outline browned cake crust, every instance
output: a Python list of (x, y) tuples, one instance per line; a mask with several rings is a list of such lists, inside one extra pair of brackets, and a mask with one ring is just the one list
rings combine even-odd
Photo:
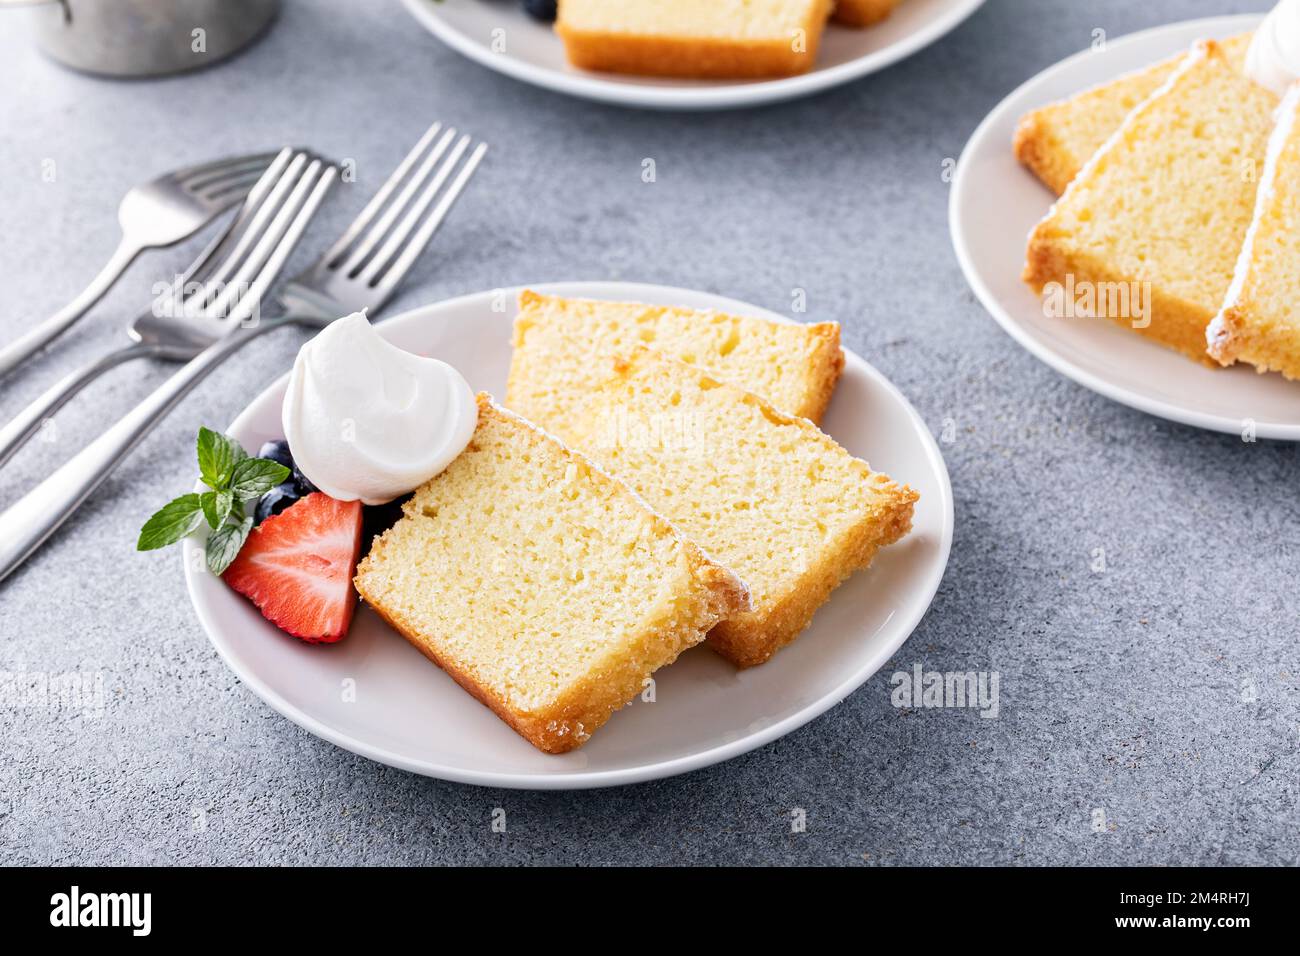
[[(790, 461), (802, 452), (826, 470), (823, 488), (835, 483), (835, 502), (852, 512), (848, 521), (835, 518), (837, 530), (808, 552), (805, 565), (796, 572), (787, 565), (765, 598), (756, 597), (754, 609), (734, 612), (709, 631), (708, 642), (713, 649), (741, 668), (762, 664), (799, 635), (838, 585), (871, 563), (880, 548), (896, 542), (910, 530), (917, 493), (856, 459), (804, 418), (785, 414), (758, 396), (712, 378), (710, 373), (642, 348), (614, 364), (614, 375), (593, 397), (589, 414), (582, 419), (588, 431), (575, 440), (647, 499), (710, 554), (755, 585), (740, 553), (726, 549), (694, 520), (701, 508), (670, 492), (664, 478), (686, 488), (691, 483), (687, 470), (711, 467), (697, 462), (680, 471), (654, 474), (655, 464), (639, 449), (602, 447), (597, 438), (599, 409), (619, 406), (627, 382), (638, 382), (635, 394), (645, 394), (649, 384), (682, 393), (682, 405), (706, 430), (700, 441), (715, 442), (710, 462), (726, 453), (724, 432), (744, 428), (744, 409), (757, 409), (760, 428), (790, 429), (782, 440), (792, 446), (779, 456)], [(780, 503), (796, 523), (822, 508), (810, 498), (790, 497)], [(705, 407), (687, 389), (699, 382), (708, 395), (722, 396), (721, 403)], [(756, 526), (747, 532), (758, 555), (766, 533)], [(749, 488), (762, 482), (762, 463), (756, 460)], [(755, 515), (772, 513), (766, 504), (752, 505)]]
[[(1121, 124), (1128, 113), (1154, 92), (1173, 72), (1184, 58), (1181, 54), (1083, 91), (1069, 98), (1051, 103), (1025, 114), (1020, 120), (1013, 137), (1013, 150), (1017, 159), (1059, 196), (1092, 155)], [(1249, 33), (1225, 39), (1220, 46), (1234, 68), (1241, 69), (1251, 37)]]
[(819, 423), (826, 412), (844, 368), (845, 356), (841, 343), (841, 330), (838, 323), (821, 323), (811, 327), (812, 333), (821, 343), (816, 350), (809, 378), (813, 390), (806, 408), (791, 410), (815, 424)]
[[(643, 690), (651, 673), (675, 660), (681, 652), (703, 641), (708, 630), (721, 618), (752, 607), (747, 588), (735, 575), (711, 560), (621, 484), (589, 460), (479, 394), (479, 427), (465, 452), (444, 473), (425, 484), (405, 506), (403, 520), (376, 539), (354, 578), (358, 592), (389, 625), (530, 743), (548, 753), (562, 753), (580, 747), (607, 720)], [(434, 534), (449, 534), (464, 528), (453, 524), (421, 528), (411, 522), (429, 520), (420, 501), (433, 494), (438, 482), (468, 482), (469, 456), (488, 454), (485, 428), (497, 436), (497, 446), (508, 445), (512, 469), (541, 467), (541, 460), (588, 468), (600, 495), (619, 502), (620, 513), (648, 522), (657, 540), (673, 539), (672, 558), (661, 570), (677, 582), (667, 611), (640, 620), (583, 661), (583, 669), (553, 695), (540, 695), (538, 705), (510, 701), (492, 679), (474, 672), (485, 664), (481, 641), (465, 643), (466, 628), (457, 631), (455, 617), (465, 618), (456, 603), (466, 597), (449, 578), (445, 594), (427, 594), (419, 587), (411, 551)], [(473, 484), (470, 491), (486, 506), (498, 507), (509, 488)], [(441, 626), (428, 624), (429, 601), (442, 601), (452, 618)], [(498, 632), (519, 634), (517, 618), (487, 623)], [(502, 552), (503, 576), (513, 568), (512, 551)], [(563, 600), (558, 593), (550, 593), (549, 600)]]
[[(739, 611), (725, 618), (708, 633), (709, 646), (741, 669), (762, 664), (798, 637), (810, 624), (817, 610), (829, 600), (833, 591), (853, 574), (868, 567), (880, 549), (897, 542), (911, 531), (915, 503), (920, 495), (909, 487), (897, 483), (877, 472), (871, 479), (881, 496), (871, 507), (863, 511), (859, 521), (837, 544), (835, 550), (798, 577), (775, 606), (761, 611)], [(781, 414), (769, 408), (769, 413), (776, 416)]]
[[(1142, 289), (1148, 313), (1139, 321), (1131, 314), (1101, 314), (1107, 319), (1173, 349), (1206, 367), (1218, 367), (1206, 352), (1206, 327), (1217, 311), (1231, 274), (1222, 275), (1222, 290), (1205, 289), (1199, 296), (1186, 293), (1190, 280), (1207, 284), (1220, 278), (1221, 245), (1239, 248), (1249, 219), (1230, 235), (1200, 231), (1180, 218), (1163, 214), (1171, 206), (1197, 204), (1202, 216), (1230, 213), (1252, 204), (1254, 185), (1237, 171), (1242, 167), (1234, 151), (1244, 160), (1262, 157), (1273, 96), (1243, 78), (1218, 42), (1202, 40), (1144, 103), (1135, 108), (1072, 181), (1028, 239), (1023, 280), (1041, 295), (1049, 283), (1097, 289), (1120, 286)], [(1186, 141), (1196, 136), (1185, 114), (1198, 110), (1214, 113), (1221, 126), (1238, 120), (1243, 131), (1204, 137), (1204, 145), (1190, 146)], [(1133, 181), (1158, 183), (1167, 192), (1155, 201), (1138, 197), (1124, 203), (1122, 193)], [(1176, 145), (1166, 147), (1167, 141), (1180, 137)]]
[[(658, 351), (714, 371), (720, 376), (761, 394), (786, 411), (818, 423), (828, 407), (845, 364), (840, 327), (835, 321), (812, 324), (778, 323), (766, 319), (647, 304), (571, 299), (524, 290), (519, 295), (520, 312), (515, 321), (506, 399), (508, 406), (563, 438), (583, 403), (577, 398), (600, 383), (601, 375), (591, 376), (592, 369), (606, 370), (616, 353), (644, 340), (628, 330), (643, 326), (652, 330)], [(752, 352), (741, 346), (723, 355), (716, 341), (683, 333), (679, 325), (696, 321), (705, 326), (712, 319), (748, 338), (754, 327), (770, 338), (770, 346)], [(616, 316), (625, 334), (611, 335), (599, 320), (602, 313)], [(781, 374), (775, 379), (762, 373), (778, 368)]]
[(1300, 380), (1300, 356), (1295, 335), (1276, 325), (1260, 326), (1256, 316), (1248, 306), (1234, 304), (1226, 306), (1207, 329), (1206, 335), (1208, 355), (1225, 368), (1241, 360), (1253, 364), (1258, 372), (1277, 371), (1290, 380)]
[[(611, 716), (644, 690), (646, 678), (653, 669), (670, 664), (690, 645), (672, 647), (669, 643), (673, 635), (663, 632), (642, 632), (629, 652), (629, 666), (582, 679), (544, 711), (527, 713), (518, 710), (438, 649), (431, 637), (378, 604), (370, 601), (358, 580), (358, 590), (380, 617), (439, 668), (445, 671), (454, 681), (539, 750), (552, 754), (566, 753), (582, 746)], [(697, 624), (710, 617), (715, 620), (749, 606), (748, 593), (734, 576), (701, 560), (699, 573), (712, 596)], [(655, 666), (646, 670), (639, 662), (654, 659)]]
[[(1205, 351), (1205, 329), (1213, 314), (1204, 307), (1167, 294), (1154, 284), (1150, 291), (1150, 325), (1135, 328), (1131, 317), (1106, 315), (1102, 317), (1160, 343), (1207, 367), (1218, 367)], [(1096, 258), (1076, 249), (1064, 250), (1046, 229), (1041, 227), (1032, 234), (1027, 249), (1023, 280), (1041, 295), (1049, 283), (1063, 281), (1065, 276), (1071, 275), (1077, 287), (1090, 282), (1097, 286), (1113, 283), (1124, 284), (1132, 282), (1132, 277), (1121, 275)]]
[(1224, 366), (1241, 360), (1253, 364), (1258, 372), (1277, 371), (1290, 380), (1300, 380), (1300, 310), (1295, 306), (1300, 276), (1300, 147), (1300, 86), (1293, 86), (1279, 107), (1257, 192), (1253, 220), (1238, 256), (1233, 279), (1221, 311), (1205, 331), (1209, 355)]
[(804, 34), (804, 43), (798, 46), (788, 37), (773, 39), (737, 39), (683, 35), (639, 35), (623, 32), (585, 29), (566, 20), (562, 3), (555, 29), (564, 41), (566, 56), (571, 64), (582, 69), (628, 74), (674, 77), (754, 79), (795, 75), (807, 72), (815, 63), (823, 30), (834, 0), (818, 0), (808, 17), (800, 26)]
[(871, 26), (889, 17), (902, 0), (837, 0), (832, 18), (835, 23), (845, 26), (860, 28)]
[(1062, 194), (1083, 164), (1068, 145), (1061, 141), (1051, 115), (1040, 110), (1025, 115), (1018, 123), (1013, 140), (1013, 150), (1017, 159), (1032, 172), (1057, 195)]

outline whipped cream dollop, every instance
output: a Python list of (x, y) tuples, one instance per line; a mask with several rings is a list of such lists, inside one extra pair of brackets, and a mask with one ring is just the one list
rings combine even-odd
[(1247, 53), (1246, 74), (1250, 79), (1282, 96), (1287, 92), (1287, 88), (1300, 77), (1300, 0), (1280, 0), (1257, 29)]
[(465, 449), (477, 425), (477, 406), (474, 393), (458, 371), (444, 362), (415, 355), (391, 344), (377, 333), (362, 312), (334, 321), (300, 348), (281, 411), (285, 436), (297, 467), (322, 491), (339, 500), (359, 500), (368, 505), (382, 504), (409, 492), (445, 469)]

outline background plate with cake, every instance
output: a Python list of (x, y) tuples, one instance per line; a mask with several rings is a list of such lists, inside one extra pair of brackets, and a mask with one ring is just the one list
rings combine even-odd
[(755, 106), (792, 99), (834, 87), (885, 68), (939, 39), (972, 14), (985, 0), (839, 0), (762, 0), (753, 4), (684, 2), (669, 0), (560, 0), (558, 30), (528, 14), (517, 0), (403, 0), (416, 19), (448, 45), (485, 66), (525, 82), (578, 97), (627, 106), (675, 110), (706, 110)]
[[(1286, 324), (1266, 312), (1289, 268), (1300, 268), (1300, 257), (1286, 250), (1287, 176), (1296, 162), (1282, 135), (1283, 164), (1267, 162), (1273, 128), (1288, 132), (1280, 97), (1242, 75), (1250, 35), (1263, 21), (1257, 15), (1187, 21), (1121, 38), (1073, 56), (1026, 82), (994, 109), (973, 134), (958, 164), (950, 204), (952, 240), (967, 279), (985, 307), (1012, 337), (1053, 368), (1105, 396), (1166, 419), (1248, 437), (1300, 440), (1300, 385), (1267, 368), (1290, 368), (1264, 333)], [(1111, 290), (1136, 291), (1139, 308), (1115, 311)], [(1282, 249), (1286, 262), (1260, 268), (1270, 249)], [(1092, 289), (1106, 290), (1106, 309), (1086, 301)], [(1250, 280), (1232, 282), (1239, 266)]]
[[(223, 579), (205, 569), (202, 543), (185, 539), (186, 580), (200, 620), (221, 655), (245, 683), (277, 710), (324, 739), (389, 765), (457, 781), (510, 787), (563, 788), (615, 785), (679, 773), (734, 756), (793, 730), (843, 699), (887, 661), (919, 622), (939, 585), (952, 541), (953, 511), (946, 469), (930, 432), (902, 396), (860, 357), (840, 349), (834, 323), (795, 324), (762, 309), (698, 292), (624, 283), (571, 283), (520, 290), (496, 290), (433, 305), (376, 325), (386, 342), (457, 368), (479, 396), (477, 429), (465, 450), (406, 502), (399, 522), (377, 539), (367, 530), (355, 583), (365, 601), (349, 620), (306, 621), (284, 594), (311, 582), (316, 555), (296, 552), (289, 533), (331, 499), (318, 492), (263, 520)], [(313, 438), (299, 416), (347, 389), (313, 393), (313, 383), (337, 378), (308, 342), (293, 376), (261, 394), (228, 430), (247, 450), (286, 436), (317, 461), (327, 454), (329, 428)], [(356, 519), (322, 514), (318, 539), (348, 527), (327, 558), (355, 559)], [(582, 349), (598, 336), (627, 356), (597, 375), (605, 357)], [(335, 323), (313, 343), (362, 321), (356, 316)], [(724, 374), (765, 390), (771, 402), (724, 379)], [(348, 469), (352, 445), (334, 459)]]

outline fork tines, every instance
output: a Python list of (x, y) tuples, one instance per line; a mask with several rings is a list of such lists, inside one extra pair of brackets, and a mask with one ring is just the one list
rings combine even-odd
[(260, 298), (277, 275), (336, 177), (337, 168), (308, 152), (286, 148), (279, 152), (256, 180), (227, 231), (158, 302), (169, 301), (168, 312), (174, 313), (179, 304), (180, 314), (193, 317), (226, 318), (243, 321), (256, 312)]
[(245, 192), (257, 181), (277, 155), (273, 152), (221, 160), (177, 171), (174, 175), (176, 182), (189, 193), (209, 201), (214, 201)]
[(434, 122), (348, 228), (322, 258), (320, 268), (367, 286), (369, 303), (374, 309), (383, 304), (435, 233), (487, 151), (487, 143), (474, 143), (470, 135), (457, 136), (457, 131)]

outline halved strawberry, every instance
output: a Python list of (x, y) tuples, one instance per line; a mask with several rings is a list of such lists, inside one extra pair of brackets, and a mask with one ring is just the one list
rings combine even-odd
[(266, 618), (288, 633), (311, 643), (334, 643), (346, 635), (357, 600), (353, 584), (360, 548), (363, 510), (360, 501), (341, 502), (317, 491), (302, 498), (281, 513), (268, 517), (252, 530), (244, 546), (222, 576), (230, 587), (254, 601)]

